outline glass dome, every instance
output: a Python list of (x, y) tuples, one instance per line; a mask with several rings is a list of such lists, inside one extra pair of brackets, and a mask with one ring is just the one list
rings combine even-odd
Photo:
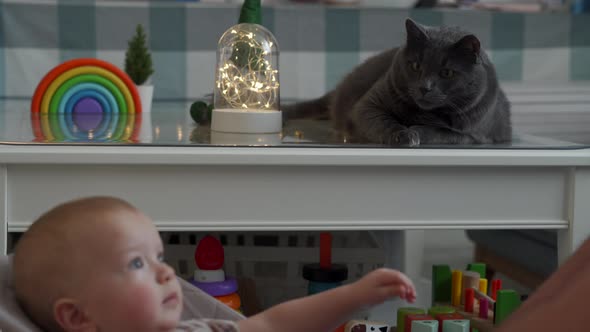
[(242, 23), (232, 27), (223, 34), (218, 43), (216, 79), (215, 100), (215, 108), (279, 110), (279, 83), (278, 60), (278, 46), (275, 38), (270, 31), (258, 24)]
[(278, 59), (279, 55), (278, 44), (272, 33), (261, 25), (249, 23), (242, 23), (229, 28), (221, 37), (218, 44), (216, 72), (215, 73), (214, 108), (212, 118), (212, 130), (235, 132), (277, 132), (281, 130), (281, 115), (280, 108)]

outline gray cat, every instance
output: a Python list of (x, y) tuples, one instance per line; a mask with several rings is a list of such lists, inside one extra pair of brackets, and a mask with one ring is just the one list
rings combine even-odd
[(282, 107), (285, 120), (304, 117), (331, 118), (335, 129), (359, 142), (370, 142), (379, 144), (416, 146), (420, 144), (474, 144), (507, 142), (511, 140), (510, 104), (499, 86), (494, 67), (481, 47), (478, 38), (458, 28), (444, 27), (435, 28), (422, 26), (407, 18), (406, 23), (407, 40), (405, 45), (380, 53), (361, 64), (345, 77), (334, 90), (318, 99)]

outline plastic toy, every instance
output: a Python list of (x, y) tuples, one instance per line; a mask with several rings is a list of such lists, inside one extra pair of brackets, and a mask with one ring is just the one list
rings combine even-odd
[(218, 300), (231, 308), (237, 311), (239, 311), (241, 307), (241, 300), (240, 296), (236, 293), (232, 293), (232, 294), (221, 296), (216, 297)]
[(225, 280), (225, 273), (223, 269), (207, 270), (202, 270), (197, 267), (194, 272), (194, 281), (203, 282), (220, 282)]
[(238, 285), (235, 279), (230, 277), (222, 281), (216, 282), (198, 282), (193, 280), (191, 283), (195, 286), (199, 288), (210, 295), (215, 297), (228, 295), (234, 293), (238, 291)]
[(308, 294), (310, 295), (324, 291), (341, 285), (348, 277), (348, 270), (345, 265), (337, 264), (332, 264), (331, 255), (331, 245), (332, 237), (330, 233), (320, 233), (320, 262), (318, 263), (304, 265), (302, 274), (304, 279), (309, 280), (308, 289)]
[(88, 58), (81, 58), (64, 62), (50, 70), (42, 79), (37, 86), (31, 102), (31, 110), (33, 129), (36, 140), (40, 141), (81, 140), (95, 140), (106, 139), (114, 141), (137, 140), (140, 131), (136, 129), (140, 122), (139, 114), (142, 110), (140, 99), (136, 87), (126, 73), (110, 63), (98, 59)]
[(195, 251), (195, 261), (199, 269), (206, 270), (217, 270), (222, 268), (224, 263), (224, 253), (223, 248), (220, 242), (215, 238), (211, 236), (205, 236), (199, 243)]
[(227, 305), (236, 311), (240, 311), (241, 299), (237, 293), (238, 289), (238, 284), (235, 278), (227, 277), (223, 271), (224, 257), (224, 252), (223, 247), (220, 241), (214, 237), (210, 236), (206, 236), (199, 241), (195, 251), (194, 255), (197, 268), (194, 273), (194, 278), (189, 282), (193, 285)]

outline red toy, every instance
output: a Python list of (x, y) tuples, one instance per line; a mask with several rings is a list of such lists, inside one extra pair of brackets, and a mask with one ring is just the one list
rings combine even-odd
[(224, 250), (222, 245), (220, 241), (214, 237), (210, 236), (205, 236), (199, 243), (195, 250), (195, 261), (199, 269), (204, 270), (217, 270), (222, 269), (224, 262)]

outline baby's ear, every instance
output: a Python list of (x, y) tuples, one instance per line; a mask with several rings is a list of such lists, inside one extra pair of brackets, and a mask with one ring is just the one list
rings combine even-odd
[(87, 330), (93, 323), (83, 310), (78, 305), (77, 301), (70, 299), (59, 299), (54, 306), (54, 318), (64, 331), (70, 332), (83, 331)]

